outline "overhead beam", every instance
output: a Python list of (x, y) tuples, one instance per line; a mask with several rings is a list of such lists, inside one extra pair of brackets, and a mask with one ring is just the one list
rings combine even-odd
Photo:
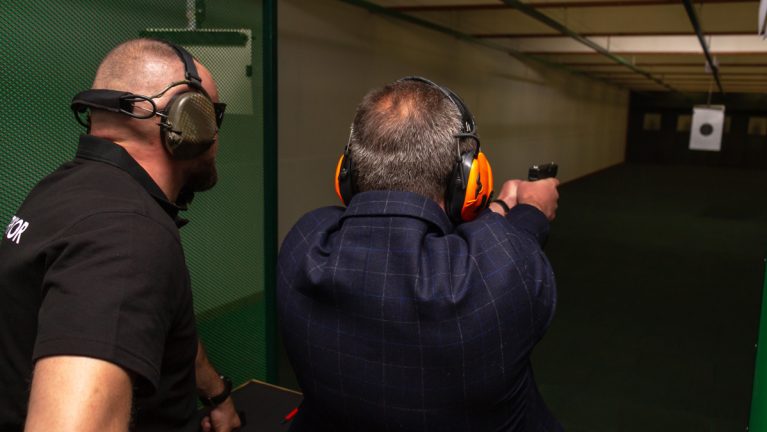
[[(682, 67), (700, 67), (701, 63), (681, 62), (635, 62), (636, 65), (646, 67), (664, 67), (666, 66), (673, 67), (677, 66)], [(577, 67), (587, 66), (592, 67), (594, 66), (599, 67), (616, 67), (620, 65), (609, 63), (581, 62), (562, 62), (563, 65)], [(734, 67), (767, 67), (767, 62), (763, 63), (732, 63), (720, 62), (719, 64), (720, 68), (725, 67), (729, 68)]]
[[(705, 82), (711, 82), (711, 77), (675, 77), (669, 80), (669, 81), (677, 84), (683, 82), (692, 82), (696, 83)], [(764, 85), (767, 79), (733, 79), (735, 78), (726, 80), (729, 84), (751, 84), (758, 85), (756, 84)], [(613, 77), (609, 79), (621, 82), (640, 82), (641, 77)]]
[[(611, 51), (609, 52), (616, 55), (640, 56), (703, 56), (703, 53), (686, 51), (632, 51)], [(605, 55), (599, 52), (593, 52), (585, 51), (581, 52), (567, 51), (525, 51), (526, 54), (540, 56), (588, 56)], [(763, 56), (767, 55), (767, 50), (763, 51), (719, 51), (715, 52), (716, 56)]]
[[(580, 40), (574, 40), (570, 34), (563, 34), (555, 38), (533, 38), (498, 40), (498, 42), (525, 52), (563, 52), (586, 53), (595, 51), (594, 45), (604, 47), (606, 51), (613, 54), (618, 53), (651, 53), (684, 52), (704, 56), (705, 52), (701, 47), (701, 42), (697, 35), (681, 36), (644, 36), (586, 37), (579, 33), (578, 35), (591, 43), (587, 44)], [(708, 51), (709, 53), (738, 52), (757, 52), (767, 55), (767, 45), (762, 38), (755, 34), (748, 35), (725, 35), (707, 37), (708, 45), (717, 49)]]
[[(692, 36), (697, 34), (693, 31), (655, 31), (633, 32), (623, 32), (618, 31), (614, 32), (599, 32), (579, 33), (585, 37), (615, 37), (638, 36)], [(551, 38), (562, 37), (561, 33), (474, 33), (470, 36), (483, 39), (508, 39), (531, 38)], [(716, 31), (712, 32), (707, 32), (708, 35), (727, 36), (733, 36), (752, 35), (757, 34), (753, 31)]]
[[(760, 82), (748, 83), (750, 82), (744, 82), (739, 84), (733, 84), (727, 85), (736, 88), (746, 87), (751, 88), (760, 88), (764, 89), (764, 83)], [(705, 85), (708, 86), (713, 83), (710, 81), (699, 81), (695, 82), (682, 82), (676, 83), (679, 87), (694, 86), (701, 86)], [(625, 82), (618, 82), (628, 86), (646, 86), (651, 84), (644, 82), (645, 83), (639, 82), (633, 83)]]
[[(674, 77), (679, 76), (709, 77), (710, 74), (703, 72), (677, 71), (670, 71), (668, 72), (659, 72), (657, 74), (665, 77), (672, 76)], [(725, 80), (735, 77), (758, 79), (767, 79), (767, 75), (763, 74), (747, 73), (729, 72), (723, 75), (722, 79)], [(636, 74), (632, 72), (599, 71), (592, 71), (595, 76), (617, 77), (628, 76), (634, 77)]]
[[(622, 7), (649, 6), (678, 5), (678, 0), (626, 0), (622, 1), (612, 0), (603, 1), (585, 0), (587, 1), (557, 2), (531, 2), (526, 4), (537, 9), (566, 8)], [(515, 8), (506, 4), (489, 3), (485, 4), (466, 4), (444, 5), (425, 5), (391, 6), (387, 9), (403, 12), (439, 12), (462, 11), (475, 11), (507, 9)], [(695, 0), (699, 3), (711, 4), (720, 3), (754, 3), (760, 0)]]
[[(767, 63), (730, 63), (720, 62), (719, 66), (722, 67), (767, 67)], [(658, 66), (700, 66), (700, 63), (640, 63), (644, 66), (651, 66), (649, 67)]]
[(708, 66), (712, 73), (721, 94), (724, 95), (724, 90), (720, 80), (718, 68), (712, 57), (707, 44), (703, 35), (703, 31), (697, 16), (697, 13), (691, 1), (692, 0), (684, 0), (684, 6), (693, 27), (697, 35), (699, 41), (704, 52)]
[[(403, 13), (394, 9), (381, 6), (366, 0), (339, 0), (345, 3), (360, 7), (365, 9), (372, 13), (380, 14), (394, 18), (454, 37), (461, 40), (480, 45), (496, 50), (503, 51), (512, 55), (538, 60), (518, 50), (509, 47), (505, 47), (476, 38), (470, 35), (451, 28), (440, 25), (433, 22)], [(554, 63), (544, 59), (543, 62), (549, 64)]]
[(466, 33), (447, 27), (385, 7), (379, 5), (367, 0), (339, 0), (342, 2), (366, 9), (370, 12), (401, 20), (424, 28), (451, 36), (463, 41), (506, 53), (517, 58), (536, 62), (549, 67), (566, 71), (572, 74), (586, 77), (600, 82), (614, 84), (609, 81), (595, 77), (589, 73), (562, 65), (549, 59), (528, 54), (513, 48), (486, 41), (486, 40), (476, 38)]
[(522, 2), (518, 0), (503, 0), (504, 4), (512, 6), (517, 10), (530, 17), (542, 23), (588, 47), (600, 54), (622, 65), (675, 92), (675, 90), (648, 72), (637, 67), (621, 57), (613, 54), (603, 47), (584, 37), (550, 17)]

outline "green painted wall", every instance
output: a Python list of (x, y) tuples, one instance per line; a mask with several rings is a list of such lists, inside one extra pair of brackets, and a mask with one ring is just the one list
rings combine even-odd
[[(192, 277), (199, 331), (210, 356), (221, 372), (230, 375), (236, 383), (252, 378), (267, 379), (273, 363), (267, 359), (270, 327), (264, 293), (264, 261), (272, 253), (264, 243), (264, 190), (269, 178), (264, 173), (263, 73), (262, 0), (222, 0), (206, 4), (202, 29), (247, 29), (251, 31), (252, 83), (252, 113), (242, 114), (228, 112), (220, 134), (219, 183), (215, 189), (198, 195), (186, 215), (191, 221), (181, 232)], [(85, 131), (75, 121), (69, 109), (70, 98), (76, 93), (89, 87), (98, 63), (109, 50), (123, 40), (136, 37), (146, 28), (183, 28), (187, 26), (186, 0), (69, 0), (54, 2), (43, 0), (20, 0), (4, 4), (0, 13), (0, 90), (3, 102), (0, 106), (0, 220), (8, 222), (26, 194), (38, 180), (74, 155), (78, 135)], [(205, 63), (227, 62), (225, 46), (211, 54), (207, 48), (185, 45)]]

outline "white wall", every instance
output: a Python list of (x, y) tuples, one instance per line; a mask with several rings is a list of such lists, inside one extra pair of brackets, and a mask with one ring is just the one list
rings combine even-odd
[(560, 180), (567, 181), (624, 161), (628, 106), (628, 91), (533, 63), (525, 64), (504, 53), (458, 40), (448, 36), (334, 0), (282, 0), (278, 3), (279, 143), (279, 235), (281, 239), (302, 214), (317, 207), (338, 204), (333, 188), (334, 169), (348, 137), (349, 128), (356, 106), (367, 91), (408, 75), (421, 75), (450, 88), (462, 97), (475, 116), (484, 151), (490, 160), (498, 186), (504, 179), (525, 177), (529, 164), (556, 161), (560, 166)]

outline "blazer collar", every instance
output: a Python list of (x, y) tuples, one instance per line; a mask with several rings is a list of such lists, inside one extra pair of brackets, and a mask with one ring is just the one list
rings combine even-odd
[(412, 192), (392, 191), (369, 191), (355, 194), (345, 212), (341, 218), (361, 216), (405, 216), (419, 218), (434, 225), (441, 230), (444, 235), (453, 231), (453, 226), (444, 210), (433, 200)]

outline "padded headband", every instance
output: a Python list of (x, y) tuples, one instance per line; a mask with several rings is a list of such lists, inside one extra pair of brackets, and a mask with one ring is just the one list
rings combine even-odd
[(476, 135), (476, 125), (473, 116), (460, 97), (450, 90), (437, 84), (432, 81), (422, 77), (416, 76), (409, 76), (400, 79), (397, 81), (414, 81), (426, 83), (442, 92), (447, 98), (451, 100), (459, 111), (461, 118), (461, 132), (455, 136), (458, 137), (469, 137), (473, 138), (478, 142), (480, 141)]
[(185, 74), (185, 79), (199, 83), (203, 82), (202, 81), (195, 65), (193, 56), (185, 49), (179, 46), (169, 42), (160, 40), (160, 42), (164, 43), (173, 48), (176, 52), (184, 64)]
[(90, 89), (79, 93), (71, 100), (71, 107), (82, 114), (89, 107), (95, 108), (112, 112), (125, 113), (132, 113), (133, 109), (134, 95), (128, 92), (104, 89)]

